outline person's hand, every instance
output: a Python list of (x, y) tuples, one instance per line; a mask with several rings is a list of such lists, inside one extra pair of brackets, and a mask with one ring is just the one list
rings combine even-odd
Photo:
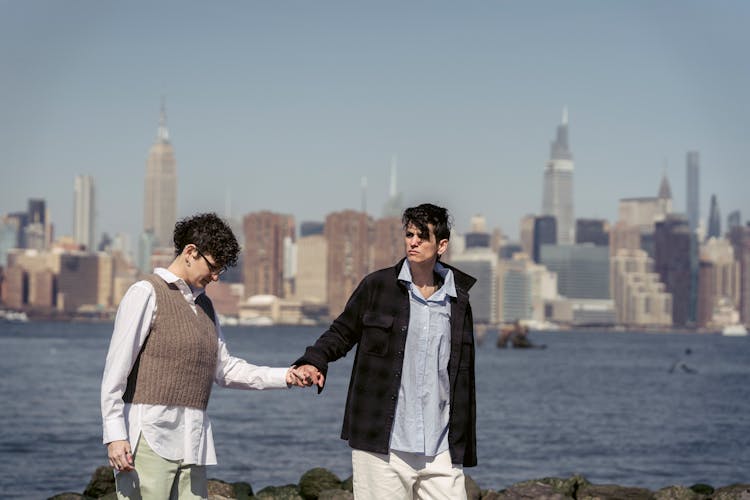
[(297, 367), (297, 371), (301, 373), (308, 385), (316, 384), (322, 389), (325, 379), (324, 375), (314, 366), (309, 364)]
[(288, 370), (286, 374), (286, 383), (291, 386), (304, 387), (310, 386), (311, 384), (302, 372), (298, 370), (295, 366), (291, 366)]
[(114, 469), (121, 472), (134, 470), (133, 463), (134, 465), (133, 456), (131, 451), (129, 442), (126, 440), (119, 440), (108, 443), (107, 447), (109, 462)]

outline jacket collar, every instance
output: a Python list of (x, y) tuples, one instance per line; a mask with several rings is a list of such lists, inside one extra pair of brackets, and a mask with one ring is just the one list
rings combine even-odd
[[(447, 269), (450, 269), (453, 273), (456, 289), (465, 293), (478, 281), (473, 277), (448, 264), (441, 262), (441, 265)], [(398, 276), (407, 257), (403, 257), (392, 269), (394, 274), (394, 279), (398, 280)]]

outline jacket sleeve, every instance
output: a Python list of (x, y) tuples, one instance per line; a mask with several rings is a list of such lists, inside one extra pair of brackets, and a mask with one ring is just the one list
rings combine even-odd
[(329, 327), (317, 340), (314, 345), (307, 347), (304, 355), (292, 364), (296, 366), (307, 364), (314, 365), (325, 377), (327, 373), (328, 363), (335, 361), (343, 357), (359, 342), (361, 335), (361, 322), (362, 312), (367, 302), (368, 292), (365, 278), (358, 286), (348, 300), (343, 312), (337, 317)]

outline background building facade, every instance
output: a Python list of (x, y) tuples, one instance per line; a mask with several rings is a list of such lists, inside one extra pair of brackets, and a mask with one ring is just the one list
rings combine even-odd
[(336, 317), (342, 312), (347, 301), (363, 277), (370, 272), (372, 231), (372, 221), (367, 213), (349, 210), (328, 214), (325, 223), (325, 236), (328, 248), (327, 263), (327, 299), (330, 317)]
[(255, 295), (272, 295), (278, 297), (284, 297), (288, 295), (288, 287), (285, 287), (285, 258), (287, 254), (288, 241), (294, 239), (296, 231), (294, 220), (292, 216), (268, 211), (262, 211), (245, 215), (243, 222), (244, 233), (246, 244), (243, 250), (243, 275), (246, 297), (251, 297)]

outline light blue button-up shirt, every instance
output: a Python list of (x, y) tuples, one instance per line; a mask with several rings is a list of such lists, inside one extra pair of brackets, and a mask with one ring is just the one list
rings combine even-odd
[(399, 392), (390, 445), (390, 449), (433, 456), (448, 450), (448, 427), (450, 410), (449, 405), (450, 388), (447, 368), (450, 356), (450, 297), (457, 297), (453, 273), (438, 262), (433, 270), (442, 277), (443, 285), (430, 297), (426, 300), (414, 284), (407, 259), (403, 264), (398, 279), (408, 284), (410, 299), (410, 316)]

